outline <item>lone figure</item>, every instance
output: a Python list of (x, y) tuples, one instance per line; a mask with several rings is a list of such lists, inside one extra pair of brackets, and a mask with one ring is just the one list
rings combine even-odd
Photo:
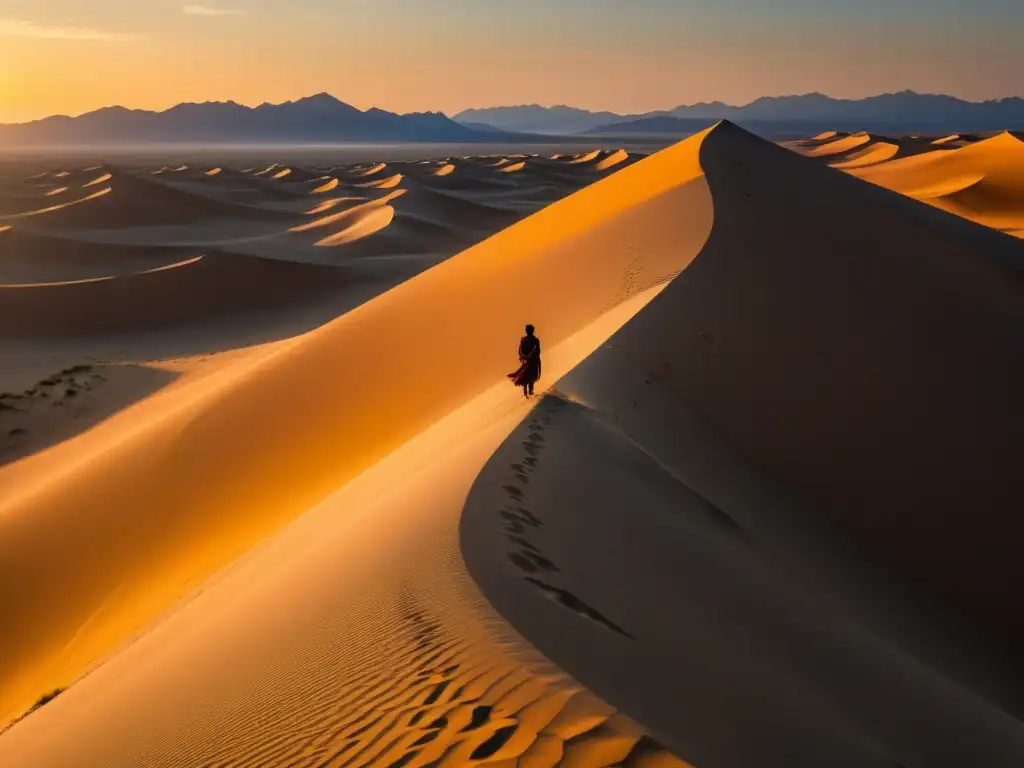
[(523, 388), (524, 396), (528, 398), (534, 394), (534, 384), (541, 376), (541, 345), (539, 340), (534, 334), (534, 325), (525, 325), (526, 335), (522, 337), (519, 345), (518, 352), (520, 367), (517, 371), (508, 375), (515, 385)]

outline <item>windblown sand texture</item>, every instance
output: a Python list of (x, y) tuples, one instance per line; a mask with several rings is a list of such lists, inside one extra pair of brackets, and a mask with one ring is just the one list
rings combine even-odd
[[(5, 183), (4, 233), (22, 243), (0, 296), (73, 288), (79, 308), (60, 319), (25, 299), (7, 302), (0, 323), (18, 360), (29, 342), (60, 360), (68, 348), (97, 349), (144, 323), (150, 358), (63, 365), (0, 400), (31, 440), (36, 426), (49, 437), (0, 470), (0, 677), (4, 715), (13, 719), (51, 689), (68, 689), (0, 734), (0, 766), (795, 766), (1018, 766), (1024, 759), (1019, 649), (1024, 633), (1015, 598), (1020, 529), (1015, 443), (1023, 432), (1024, 318), (1019, 241), (826, 167), (878, 142), (868, 135), (805, 158), (725, 123), (640, 161), (621, 152), (476, 158), (336, 167), (97, 169)], [(505, 380), (524, 321), (535, 323), (545, 345), (543, 395), (528, 401)], [(337, 317), (302, 333), (284, 333), (283, 317), (307, 311), (314, 295)], [(235, 344), (220, 330), (239, 315), (273, 341), (199, 357)], [(74, 436), (49, 411), (85, 407), (108, 409)], [(172, 285), (180, 315), (159, 307), (159, 279), (201, 276)], [(63, 207), (37, 206), (53, 186), (75, 191)], [(62, 255), (42, 280), (31, 271), (51, 251)], [(103, 289), (100, 306), (126, 301), (105, 314), (80, 296)], [(104, 254), (103, 274), (89, 274), (82, 263)], [(175, 360), (160, 351), (185, 345), (197, 354)], [(153, 183), (161, 196), (151, 207), (142, 193)], [(818, 137), (821, 148), (850, 137)]]

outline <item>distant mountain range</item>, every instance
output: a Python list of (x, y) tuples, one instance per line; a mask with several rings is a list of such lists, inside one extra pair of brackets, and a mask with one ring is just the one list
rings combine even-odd
[(953, 97), (904, 91), (855, 100), (837, 99), (818, 93), (801, 95), (760, 98), (746, 105), (736, 106), (719, 102), (701, 103), (643, 114), (629, 115), (589, 111), (565, 106), (545, 107), (534, 105), (468, 110), (455, 116), (455, 120), (512, 131), (557, 134), (595, 133), (669, 133), (686, 132), (724, 118), (752, 129), (759, 127), (762, 132), (783, 132), (830, 129), (917, 132), (989, 131), (1024, 127), (1024, 99), (1016, 97), (980, 102), (971, 102)]
[(0, 125), (0, 146), (123, 145), (158, 143), (254, 143), (287, 142), (320, 143), (353, 142), (468, 142), (494, 140), (495, 129), (487, 127), (476, 129), (460, 124), (439, 113), (417, 113), (401, 115), (374, 108), (362, 111), (325, 93), (281, 104), (264, 104), (253, 108), (230, 102), (188, 103), (160, 112), (108, 107), (76, 117), (56, 116), (28, 123)]
[(629, 119), (621, 115), (610, 112), (593, 112), (563, 105), (544, 107), (537, 105), (526, 105), (464, 110), (452, 118), (465, 125), (488, 126), (502, 130), (544, 134), (574, 134), (586, 132), (597, 127)]
[(1016, 97), (977, 103), (940, 95), (925, 95), (907, 91), (855, 100), (836, 99), (820, 94), (761, 98), (739, 107), (720, 102), (702, 103), (639, 115), (620, 115), (610, 112), (593, 112), (566, 106), (545, 107), (534, 105), (467, 110), (451, 118), (439, 112), (398, 114), (375, 108), (362, 111), (325, 93), (289, 102), (249, 107), (232, 102), (186, 103), (161, 112), (108, 107), (76, 117), (55, 116), (28, 123), (0, 125), (0, 146), (123, 146), (151, 144), (406, 142), (451, 143), (549, 141), (560, 136), (602, 134), (608, 136), (681, 135), (700, 130), (723, 118), (766, 136), (805, 135), (826, 130), (866, 130), (882, 133), (933, 133), (976, 132), (1024, 128), (1024, 99)]

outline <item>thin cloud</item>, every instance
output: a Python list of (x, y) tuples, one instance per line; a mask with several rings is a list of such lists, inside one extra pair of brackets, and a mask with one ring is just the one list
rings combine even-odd
[(142, 36), (135, 33), (113, 32), (86, 27), (72, 26), (46, 26), (30, 21), (14, 19), (0, 19), (0, 36), (60, 40), (119, 41), (139, 40)]
[(222, 9), (201, 5), (186, 5), (182, 7), (182, 12), (188, 15), (207, 16), (233, 16), (242, 15), (244, 11), (238, 10)]

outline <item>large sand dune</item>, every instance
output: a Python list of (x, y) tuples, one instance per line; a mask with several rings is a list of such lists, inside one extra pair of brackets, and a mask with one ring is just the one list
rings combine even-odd
[[(1024, 308), (1020, 288), (1004, 257), (1024, 255), (1015, 241), (896, 198), (723, 126), (704, 141), (700, 158), (714, 199), (716, 226), (696, 262), (570, 375), (493, 457), (470, 496), (462, 544), (471, 572), (498, 609), (551, 659), (653, 730), (694, 765), (1013, 765), (1024, 757), (1024, 730), (1020, 723), (1019, 650), (1024, 630), (1014, 606), (1020, 502), (1014, 445), (1024, 428), (1016, 393), (1024, 382), (1018, 350), (1024, 342)], [(856, 235), (834, 224), (833, 211), (857, 211)]]
[[(3, 583), (13, 630), (4, 637), (5, 706), (25, 706), (42, 690), (66, 683), (189, 589), (280, 526), (503, 379), (509, 353), (497, 338), (514, 337), (524, 311), (541, 324), (554, 351), (548, 364), (566, 370), (611, 332), (603, 315), (629, 299), (645, 301), (651, 290), (682, 270), (704, 242), (711, 225), (710, 201), (695, 158), (699, 142), (690, 142), (567, 199), (366, 304), (332, 324), (284, 346), (253, 353), (247, 360), (190, 384), (185, 381), (53, 451), (6, 468), (2, 515)], [(523, 410), (507, 383), (458, 422), (461, 435), (471, 435), (494, 420), (493, 408)], [(34, 566), (28, 552), (51, 549), (54, 578), (24, 580)], [(442, 495), (451, 513), (448, 534), (454, 542), (459, 494)], [(430, 337), (457, 343), (458, 353), (438, 355)], [(120, 482), (116, 468), (129, 457), (135, 473), (131, 483)], [(656, 231), (666, 211), (681, 211), (672, 230)], [(38, 716), (33, 716), (4, 738), (12, 746)], [(85, 454), (90, 460), (54, 478), (52, 466), (67, 466)], [(472, 479), (472, 463), (458, 466), (464, 489)], [(147, 514), (125, 517), (125, 507), (146, 506)], [(182, 750), (181, 744), (152, 744), (153, 750)], [(641, 243), (634, 240), (637, 231), (649, 233)], [(80, 684), (102, 679), (99, 671)], [(605, 254), (596, 270), (594, 254)], [(299, 716), (319, 717), (306, 708)], [(258, 675), (249, 684), (264, 686)]]
[[(247, 238), (227, 211), (220, 223), (164, 222), (118, 230), (12, 225), (19, 237), (69, 237), (114, 251), (204, 240), (209, 248), (193, 262), (86, 283), (0, 289), (18, 295), (99, 288), (115, 311), (80, 309), (90, 341), (113, 333), (105, 323), (137, 313), (170, 327), (217, 325), (236, 302), (280, 309), (363, 265), (393, 264), (419, 252), (413, 277), (307, 334), (214, 358), (85, 432), (0, 469), (0, 601), (6, 608), (0, 646), (0, 711), (13, 718), (55, 687), (68, 690), (0, 735), (0, 766), (405, 765), (847, 766), (1019, 765), (1024, 758), (1019, 648), (1024, 631), (1013, 602), (1020, 494), (1014, 478), (1024, 321), (1019, 241), (826, 167), (874, 138), (807, 159), (724, 124), (641, 161), (612, 151), (549, 159), (527, 156), (319, 168), (293, 178), (278, 165), (190, 180), (187, 169), (156, 176), (170, 193), (236, 206), (218, 185), (255, 189), (245, 206), (281, 214)], [(535, 323), (545, 343), (544, 397), (528, 402), (505, 379), (523, 322)], [(176, 279), (196, 317), (163, 314), (160, 301), (126, 299), (116, 286)], [(31, 322), (65, 341), (76, 331), (37, 311)], [(478, 243), (448, 259), (439, 243), (453, 247), (464, 236)], [(340, 183), (322, 195), (314, 190), (324, 173)], [(356, 187), (398, 177), (395, 186)]]

